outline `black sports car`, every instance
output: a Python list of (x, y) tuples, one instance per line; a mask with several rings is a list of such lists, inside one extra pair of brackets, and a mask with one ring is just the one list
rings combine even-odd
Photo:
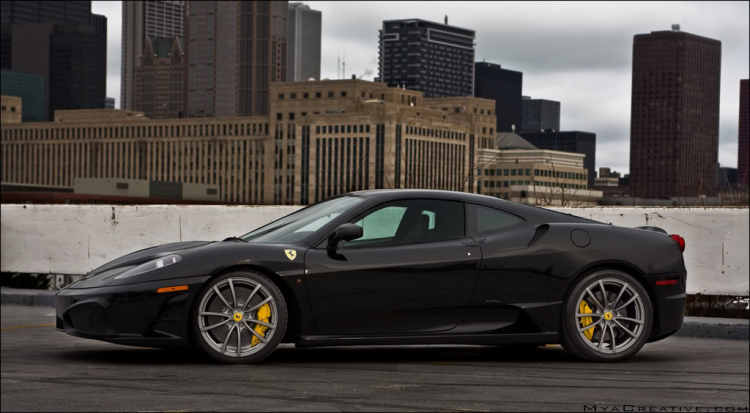
[(194, 345), (217, 361), (233, 363), (257, 362), (270, 355), (281, 342), (293, 342), (299, 347), (344, 345), (429, 344), (534, 345), (558, 343), (577, 357), (595, 361), (618, 361), (632, 356), (647, 342), (663, 339), (681, 328), (685, 303), (686, 271), (683, 260), (684, 239), (655, 227), (623, 228), (543, 209), (474, 194), (424, 190), (383, 190), (350, 193), (310, 206), (244, 235), (217, 242), (179, 242), (137, 251), (97, 268), (56, 295), (57, 329), (72, 335), (122, 344), (157, 347)]

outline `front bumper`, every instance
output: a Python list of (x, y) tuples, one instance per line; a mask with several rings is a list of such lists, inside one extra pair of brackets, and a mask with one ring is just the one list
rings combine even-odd
[[(184, 346), (189, 345), (189, 334), (188, 325), (192, 303), (208, 276), (204, 276), (148, 282), (126, 285), (77, 289), (69, 288), (60, 291), (55, 295), (56, 318), (56, 329), (75, 336), (96, 339), (119, 344), (153, 347)], [(188, 290), (158, 293), (156, 289), (187, 284)]]

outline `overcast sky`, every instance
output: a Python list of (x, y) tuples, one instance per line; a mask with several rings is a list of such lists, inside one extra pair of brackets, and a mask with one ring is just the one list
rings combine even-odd
[[(476, 58), (501, 65), (506, 68), (523, 72), (523, 95), (561, 101), (561, 129), (589, 131), (597, 134), (596, 164), (624, 172), (629, 171), (629, 134), (633, 35), (671, 29), (671, 24), (680, 24), (683, 31), (719, 40), (722, 44), (721, 102), (719, 160), (722, 165), (736, 167), (739, 99), (739, 80), (749, 78), (750, 44), (750, 3), (746, 2), (623, 2), (461, 2), (340, 2), (308, 1), (309, 6), (322, 12), (323, 20), (321, 77), (337, 79), (337, 57), (346, 53), (346, 77), (356, 74), (370, 80), (377, 75), (378, 32), (383, 20), (413, 18), (442, 22), (445, 15), (449, 16), (449, 24), (476, 30)], [(93, 12), (108, 16), (108, 73), (107, 96), (115, 97), (119, 108), (121, 39), (121, 1), (93, 1)]]

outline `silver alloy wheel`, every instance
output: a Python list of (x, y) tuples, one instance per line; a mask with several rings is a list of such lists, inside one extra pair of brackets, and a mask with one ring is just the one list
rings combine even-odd
[[(576, 304), (576, 325), (580, 336), (587, 345), (599, 353), (614, 354), (627, 350), (635, 343), (643, 333), (643, 327), (645, 323), (645, 314), (643, 300), (637, 291), (629, 284), (623, 280), (612, 278), (607, 278), (596, 281), (588, 286), (581, 294)], [(586, 304), (592, 312), (581, 313), (582, 302)], [(593, 329), (592, 337), (587, 337), (586, 332)]]
[[(211, 348), (223, 355), (231, 357), (244, 357), (256, 353), (265, 347), (276, 331), (278, 314), (276, 301), (266, 287), (253, 279), (236, 277), (222, 280), (205, 292), (199, 305), (197, 321), (202, 337)], [(258, 310), (267, 303), (271, 313), (266, 322), (257, 319)], [(265, 327), (265, 332), (261, 335), (254, 329), (258, 326)], [(257, 345), (252, 345), (253, 337), (258, 340)]]

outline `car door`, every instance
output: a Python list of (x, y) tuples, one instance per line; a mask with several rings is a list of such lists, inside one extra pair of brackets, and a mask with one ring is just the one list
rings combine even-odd
[(350, 221), (363, 227), (363, 236), (359, 239), (340, 244), (336, 250), (326, 250), (324, 245), (308, 250), (305, 257), (306, 278), (310, 303), (318, 332), (322, 335), (360, 335), (401, 334), (448, 331), (457, 325), (470, 301), (477, 279), (481, 258), (479, 249), (465, 233), (464, 204), (458, 201), (418, 199), (395, 201), (377, 206)]

